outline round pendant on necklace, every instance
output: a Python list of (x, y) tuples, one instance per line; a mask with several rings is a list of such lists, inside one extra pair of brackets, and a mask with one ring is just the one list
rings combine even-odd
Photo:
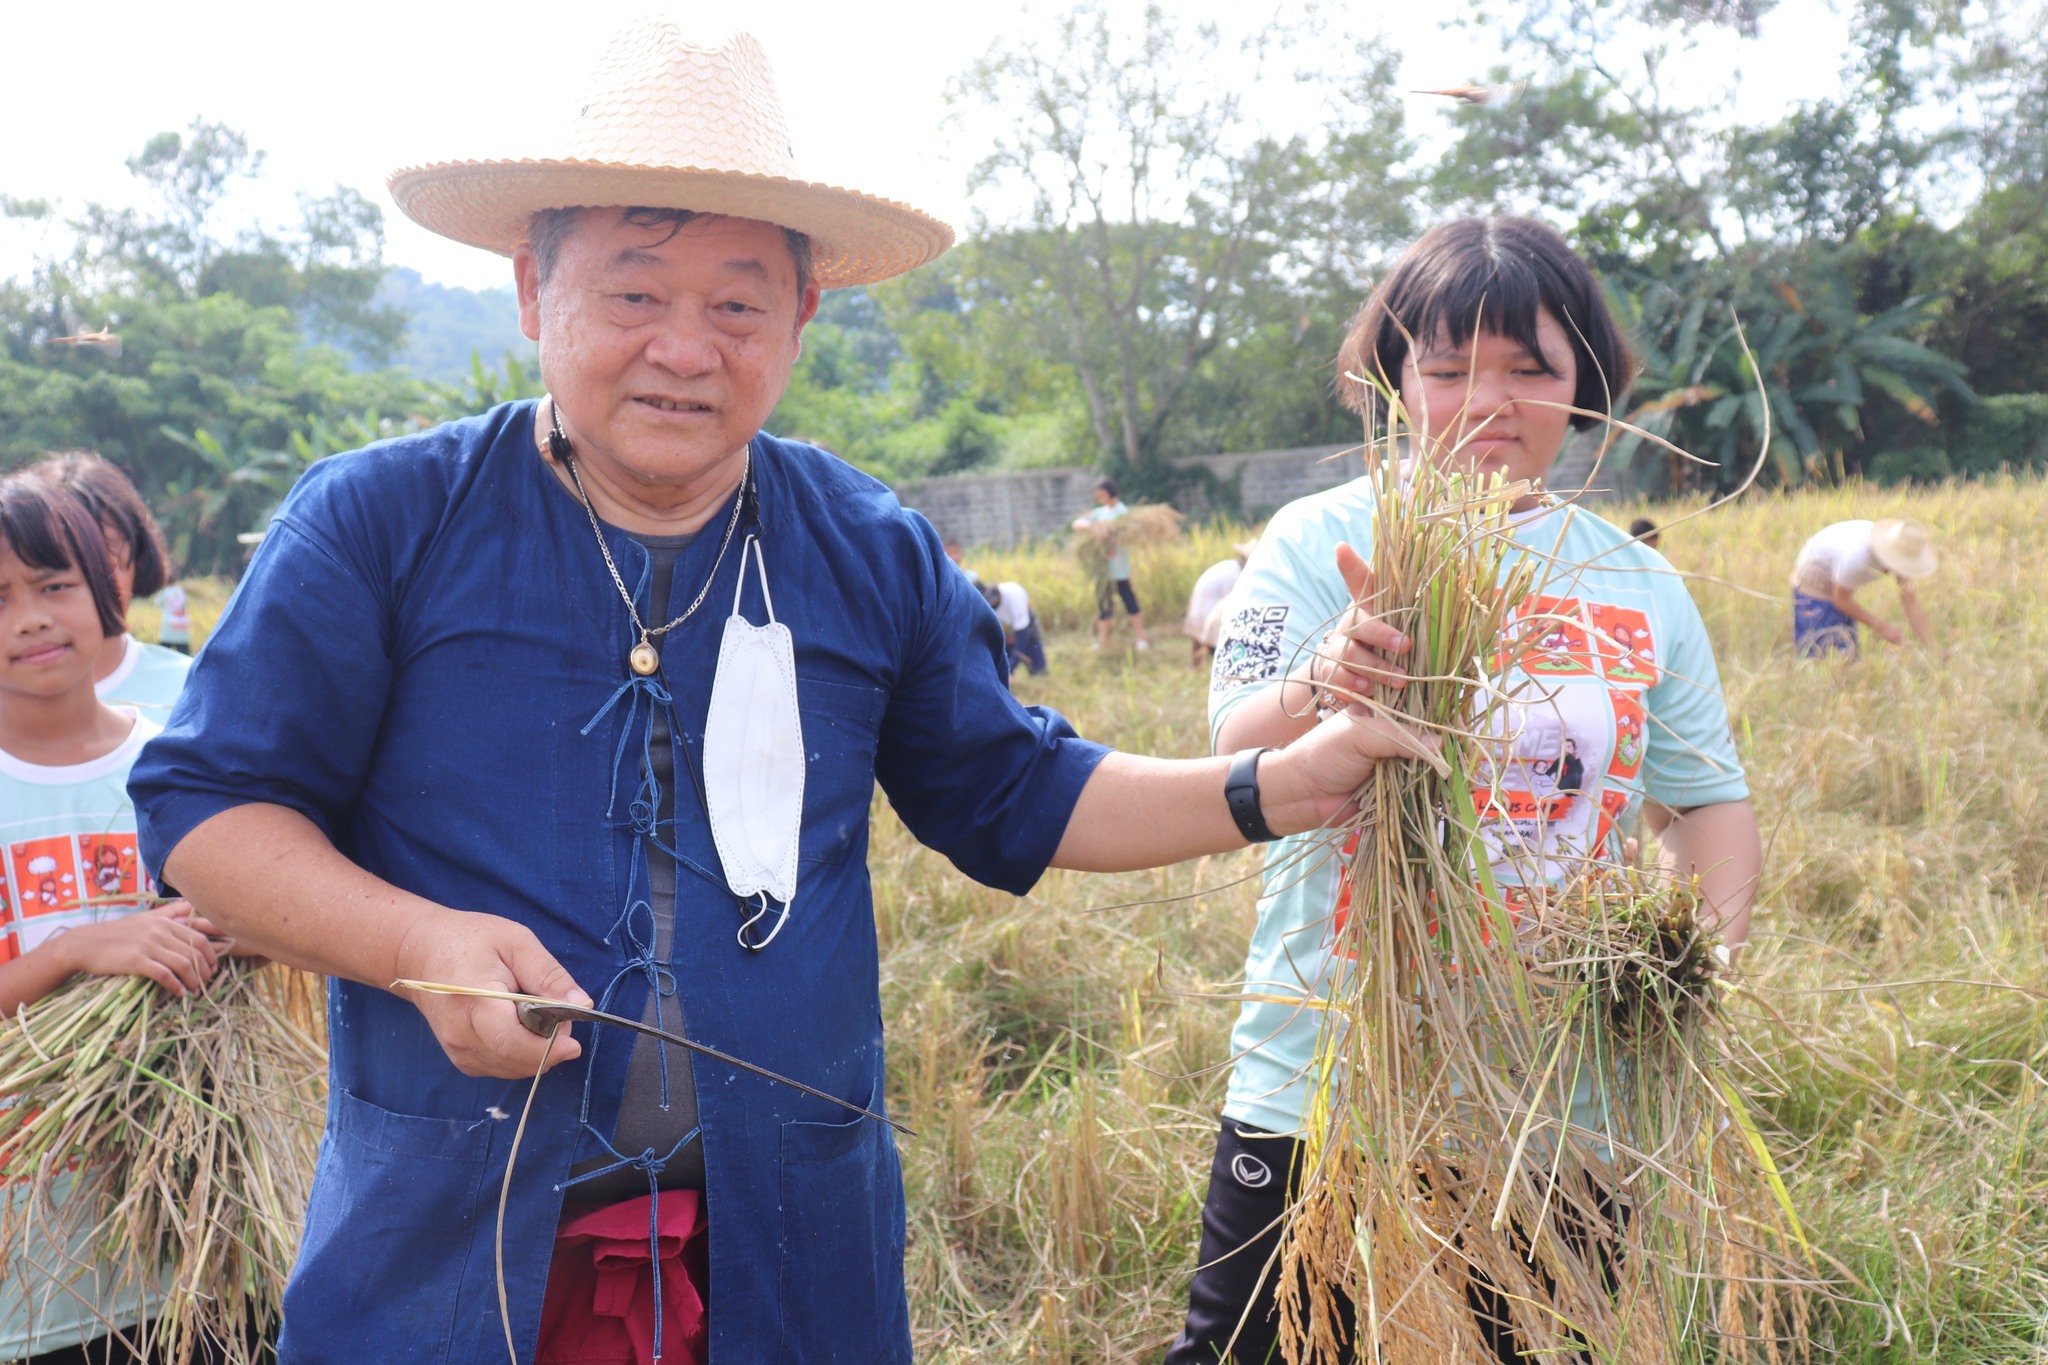
[(659, 670), (661, 662), (660, 653), (648, 639), (644, 638), (630, 650), (628, 657), (629, 666), (635, 674), (644, 677), (651, 676)]

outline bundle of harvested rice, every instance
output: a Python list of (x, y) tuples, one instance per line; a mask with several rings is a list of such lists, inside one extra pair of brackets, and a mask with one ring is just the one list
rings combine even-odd
[(1338, 922), (1322, 1011), (1302, 1176), (1279, 1253), (1283, 1349), (1289, 1362), (1334, 1362), (1354, 1346), (1360, 1361), (1438, 1365), (1514, 1358), (1637, 1362), (1782, 1360), (1799, 1356), (1813, 1278), (1799, 1263), (1806, 1245), (1764, 1141), (1723, 1061), (1731, 1054), (1711, 1001), (1718, 958), (1694, 889), (1657, 874), (1588, 862), (1560, 880), (1555, 866), (1526, 866), (1480, 830), (1511, 707), (1496, 678), (1510, 624), (1537, 575), (1529, 557), (1512, 552), (1507, 513), (1530, 490), (1388, 457), (1378, 474), (1371, 609), (1411, 638), (1408, 687), (1352, 699), (1444, 736), (1444, 764), (1381, 764), (1360, 792), (1360, 814), (1332, 840), (1351, 843), (1349, 911)]
[(0, 1220), (7, 1288), (35, 1303), (71, 1292), (65, 1283), (89, 1272), (100, 1276), (89, 1295), (100, 1304), (154, 1302), (153, 1322), (121, 1332), (126, 1341), (164, 1361), (186, 1362), (203, 1346), (232, 1365), (259, 1359), (259, 1337), (279, 1323), (283, 1287), (295, 1257), (325, 1114), (324, 982), (300, 971), (227, 959), (204, 991), (180, 1000), (140, 977), (81, 977), (0, 1026), (0, 1167), (10, 1188)]
[(1182, 514), (1167, 504), (1140, 504), (1130, 508), (1126, 515), (1111, 522), (1093, 522), (1089, 528), (1071, 532), (1069, 549), (1098, 572), (1120, 551), (1148, 548), (1177, 541), (1182, 534)]

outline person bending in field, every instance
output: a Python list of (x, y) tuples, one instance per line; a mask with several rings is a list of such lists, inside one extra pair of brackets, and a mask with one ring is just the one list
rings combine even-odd
[[(110, 703), (132, 705), (161, 725), (182, 689), (189, 669), (189, 623), (184, 590), (172, 579), (169, 553), (159, 526), (134, 485), (118, 467), (94, 452), (73, 451), (52, 455), (27, 471), (55, 482), (79, 499), (100, 524), (112, 562), (122, 626), (105, 641), (95, 672), (99, 696)], [(125, 625), (129, 604), (137, 596), (157, 599), (162, 611), (158, 645), (144, 644), (128, 633)]]
[[(223, 949), (182, 900), (150, 908), (154, 889), (137, 855), (134, 815), (125, 790), (129, 768), (158, 727), (131, 708), (109, 706), (95, 694), (94, 675), (106, 643), (123, 639), (119, 592), (101, 527), (84, 504), (52, 482), (27, 473), (0, 479), (0, 788), (0, 909), (6, 932), (0, 943), (0, 1012), (11, 1017), (80, 974), (143, 976), (176, 995), (198, 990), (211, 978)], [(129, 1360), (103, 1337), (132, 1328), (152, 1313), (156, 1304), (101, 1259), (89, 1235), (69, 1247), (35, 1237), (0, 1249), (0, 1359), (46, 1363)]]
[(1106, 649), (1113, 626), (1115, 600), (1120, 598), (1131, 623), (1137, 651), (1149, 650), (1142, 608), (1131, 582), (1132, 569), (1128, 551), (1117, 542), (1116, 524), (1129, 515), (1130, 509), (1121, 501), (1118, 484), (1106, 476), (1099, 481), (1093, 493), (1098, 507), (1072, 521), (1072, 530), (1093, 535), (1102, 541), (1102, 557), (1090, 561), (1096, 569), (1097, 608), (1095, 649)]
[(1858, 623), (1867, 626), (1888, 644), (1901, 645), (1905, 634), (1900, 625), (1880, 617), (1856, 597), (1859, 590), (1886, 574), (1896, 580), (1903, 617), (1922, 646), (1932, 646), (1932, 632), (1915, 584), (1935, 572), (1938, 560), (1930, 529), (1917, 521), (1897, 519), (1842, 521), (1813, 534), (1801, 548), (1792, 573), (1794, 646), (1801, 658), (1840, 654), (1854, 658), (1859, 651)]
[(1040, 626), (1025, 589), (1014, 581), (994, 583), (984, 581), (979, 583), (981, 593), (995, 613), (1003, 629), (1008, 665), (1012, 678), (1021, 663), (1034, 676), (1045, 674), (1047, 669)]
[(1213, 657), (1222, 622), (1222, 607), (1241, 575), (1243, 567), (1255, 541), (1248, 541), (1233, 545), (1234, 557), (1211, 565), (1198, 577), (1191, 591), (1189, 604), (1184, 620), (1184, 631), (1191, 640), (1191, 666), (1198, 669), (1207, 666)]
[[(1524, 609), (1558, 625), (1554, 651), (1535, 645), (1526, 629), (1505, 634), (1497, 686), (1509, 709), (1479, 831), (1499, 880), (1510, 887), (1627, 856), (1620, 831), (1641, 807), (1679, 875), (1696, 874), (1727, 944), (1743, 941), (1762, 856), (1742, 766), (1734, 751), (1711, 644), (1685, 585), (1660, 555), (1586, 509), (1531, 491), (1513, 509), (1514, 552), (1536, 563), (1539, 582)], [(1589, 269), (1554, 230), (1528, 219), (1499, 217), (1446, 222), (1415, 241), (1355, 319), (1337, 360), (1339, 392), (1378, 440), (1388, 419), (1378, 391), (1350, 376), (1382, 376), (1398, 393), (1414, 443), (1428, 459), (1540, 486), (1572, 428), (1598, 421), (1566, 409), (1606, 410), (1633, 371), (1628, 349)], [(1331, 947), (1355, 890), (1314, 832), (1280, 840), (1265, 860), (1264, 887), (1243, 979), (1250, 985), (1232, 1037), (1233, 1065), (1213, 1160), (1185, 1329), (1167, 1353), (1168, 1365), (1277, 1361), (1274, 1256), (1301, 1169), (1319, 1027), (1314, 983), (1332, 978)], [(1283, 507), (1262, 534), (1229, 601), (1213, 667), (1209, 708), (1214, 752), (1239, 755), (1294, 742), (1353, 712), (1340, 699), (1384, 678), (1401, 687), (1408, 638), (1369, 613), (1375, 479), (1369, 476)], [(1503, 1363), (1524, 1358), (1506, 1306), (1479, 1279), (1470, 1300), (1480, 1336)], [(1511, 812), (1540, 804), (1546, 817), (1513, 831)]]

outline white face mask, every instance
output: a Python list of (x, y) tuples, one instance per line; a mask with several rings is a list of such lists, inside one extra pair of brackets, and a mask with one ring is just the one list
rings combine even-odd
[[(786, 922), (796, 886), (806, 763), (797, 699), (792, 637), (787, 627), (775, 621), (758, 540), (750, 535), (743, 546), (733, 612), (725, 625), (708, 712), (704, 746), (706, 794), (713, 837), (731, 892), (758, 904), (758, 911), (741, 926), (740, 943), (754, 950), (766, 947)], [(740, 612), (748, 551), (753, 554), (770, 623), (755, 627)], [(770, 901), (781, 902), (778, 918), (763, 938), (754, 926), (772, 911)]]

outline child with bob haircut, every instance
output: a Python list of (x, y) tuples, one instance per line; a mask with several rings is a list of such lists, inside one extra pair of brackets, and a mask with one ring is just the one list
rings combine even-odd
[[(1506, 722), (1481, 835), (1503, 883), (1557, 881), (1590, 863), (1622, 861), (1622, 832), (1642, 808), (1677, 874), (1696, 875), (1728, 944), (1743, 940), (1762, 855), (1741, 764), (1734, 751), (1712, 650), (1688, 590), (1657, 552), (1589, 511), (1532, 491), (1513, 507), (1514, 554), (1535, 562), (1538, 584), (1525, 609), (1560, 623), (1557, 647), (1508, 651), (1494, 687), (1520, 715)], [(1356, 316), (1336, 362), (1340, 397), (1364, 418), (1368, 442), (1387, 432), (1390, 394), (1398, 394), (1412, 456), (1507, 480), (1542, 480), (1573, 429), (1596, 425), (1630, 383), (1633, 360), (1590, 270), (1555, 231), (1532, 220), (1498, 216), (1445, 222), (1414, 242)], [(1232, 1048), (1234, 1060), (1204, 1208), (1200, 1252), (1184, 1331), (1166, 1355), (1168, 1365), (1279, 1360), (1275, 1251), (1298, 1184), (1321, 1014), (1315, 1006), (1352, 893), (1343, 865), (1309, 833), (1281, 840), (1268, 857)], [(1402, 686), (1406, 637), (1368, 612), (1374, 480), (1370, 475), (1282, 508), (1260, 538), (1224, 608), (1208, 707), (1217, 754), (1289, 744), (1378, 680)], [(1475, 1273), (1468, 1299), (1479, 1342), (1504, 1363), (1523, 1358), (1508, 1306)], [(1544, 814), (1518, 829), (1512, 813), (1535, 808)]]
[[(121, 469), (95, 452), (81, 450), (54, 453), (27, 471), (52, 481), (77, 498), (99, 524), (112, 564), (121, 624), (104, 642), (95, 670), (98, 694), (111, 704), (135, 706), (161, 726), (181, 691), (190, 665), (189, 624), (185, 591), (172, 576), (170, 555), (160, 527), (135, 486)], [(157, 600), (162, 609), (158, 644), (145, 644), (129, 634), (125, 623), (130, 603), (137, 597)]]
[[(223, 948), (183, 900), (155, 906), (154, 888), (137, 855), (134, 817), (125, 788), (130, 765), (159, 727), (130, 709), (108, 706), (96, 694), (94, 676), (106, 642), (123, 635), (120, 596), (100, 524), (85, 504), (48, 478), (21, 472), (0, 479), (0, 926), (0, 1014), (11, 1016), (81, 974), (144, 976), (179, 996), (199, 989), (211, 978)], [(133, 1327), (154, 1309), (132, 1275), (102, 1262), (89, 1236), (68, 1247), (33, 1234), (0, 1250), (0, 1359), (56, 1362), (128, 1358), (97, 1338)], [(59, 1184), (58, 1203), (75, 1187)]]

